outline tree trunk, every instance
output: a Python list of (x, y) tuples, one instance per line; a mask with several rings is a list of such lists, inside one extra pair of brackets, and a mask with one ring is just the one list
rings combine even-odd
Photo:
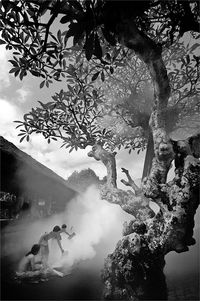
[[(173, 144), (167, 135), (165, 115), (167, 107), (170, 90), (169, 82), (161, 54), (161, 48), (136, 28), (133, 20), (122, 18), (117, 26), (117, 31), (120, 43), (133, 50), (146, 64), (151, 75), (154, 88), (154, 105), (150, 120), (150, 127), (152, 131), (154, 151), (154, 156), (150, 173), (144, 180), (142, 184), (142, 190), (136, 195), (129, 195), (116, 188), (116, 172), (110, 168), (116, 168), (113, 155), (109, 154), (100, 158), (108, 170), (108, 181), (106, 188), (102, 188), (104, 198), (116, 204), (120, 204), (123, 209), (133, 215), (133, 220), (124, 226), (123, 237), (118, 243), (114, 252), (107, 257), (105, 264), (103, 278), (105, 285), (104, 298), (115, 300), (132, 300), (149, 299), (158, 300), (167, 298), (165, 278), (163, 272), (165, 254), (173, 250), (177, 252), (183, 252), (188, 250), (188, 246), (195, 243), (193, 237), (194, 215), (199, 203), (198, 199), (200, 166), (199, 161), (193, 157), (193, 153), (188, 143)], [(174, 157), (176, 168), (176, 176), (172, 182), (166, 184), (167, 175)], [(154, 200), (160, 207), (160, 212), (152, 218), (148, 203)], [(153, 294), (156, 285), (164, 289), (156, 290), (158, 294)], [(112, 189), (109, 192), (109, 185)], [(93, 155), (98, 160), (98, 156)]]
[(152, 161), (154, 157), (154, 148), (153, 137), (151, 131), (149, 131), (148, 138), (147, 147), (146, 152), (144, 165), (142, 177), (142, 181), (145, 177), (149, 176), (151, 169), (152, 165)]
[(116, 182), (117, 178), (116, 165), (115, 157), (116, 153), (111, 153), (103, 149), (102, 145), (98, 144), (97, 144), (93, 146), (92, 151), (91, 150), (88, 154), (89, 157), (93, 157), (98, 161), (102, 161), (102, 162), (105, 166), (107, 170), (107, 185), (110, 187), (115, 187), (117, 186)]

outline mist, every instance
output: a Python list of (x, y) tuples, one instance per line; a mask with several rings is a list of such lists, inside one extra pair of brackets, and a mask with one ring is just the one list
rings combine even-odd
[[(83, 195), (79, 195), (70, 201), (63, 212), (59, 214), (55, 214), (50, 217), (42, 219), (39, 219), (33, 222), (27, 222), (27, 219), (13, 222), (10, 224), (2, 231), (6, 233), (6, 238), (3, 246), (2, 247), (2, 254), (11, 256), (15, 260), (19, 260), (20, 256), (24, 256), (26, 252), (30, 250), (33, 244), (38, 243), (40, 236), (46, 232), (50, 232), (56, 224), (60, 226), (64, 223), (67, 225), (67, 230), (70, 234), (74, 231), (76, 234), (70, 241), (65, 233), (61, 234), (62, 238), (61, 243), (64, 250), (66, 251), (63, 257), (56, 243), (57, 242), (50, 241), (50, 256), (49, 260), (51, 265), (55, 267), (65, 267), (69, 269), (76, 263), (86, 260), (91, 259), (95, 257), (95, 261), (92, 261), (94, 265), (101, 266), (107, 254), (113, 251), (117, 242), (122, 236), (122, 229), (124, 221), (131, 220), (131, 216), (122, 210), (120, 206), (108, 203), (107, 201), (101, 199), (98, 190), (91, 185)], [(16, 226), (19, 231), (14, 232), (12, 228)]]

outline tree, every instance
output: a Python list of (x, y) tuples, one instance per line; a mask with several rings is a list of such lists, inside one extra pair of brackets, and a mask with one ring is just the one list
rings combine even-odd
[[(61, 138), (66, 146), (71, 150), (92, 145), (92, 150), (88, 155), (102, 162), (107, 167), (107, 183), (100, 188), (102, 197), (113, 203), (118, 204), (126, 211), (134, 216), (133, 221), (125, 226), (123, 239), (119, 242), (113, 254), (109, 255), (105, 264), (103, 279), (105, 283), (104, 297), (110, 299), (162, 299), (166, 297), (166, 286), (163, 275), (164, 255), (171, 251), (182, 252), (188, 250), (188, 246), (195, 243), (193, 237), (194, 216), (199, 202), (199, 165), (198, 156), (199, 134), (188, 138), (184, 141), (172, 141), (168, 134), (166, 124), (170, 96), (177, 103), (177, 94), (187, 93), (183, 85), (179, 85), (178, 74), (168, 72), (162, 58), (163, 49), (171, 44), (186, 32), (191, 31), (195, 40), (198, 35), (198, 1), (129, 1), (125, 3), (121, 1), (67, 1), (56, 0), (8, 1), (3, 0), (1, 7), (1, 20), (0, 27), (2, 34), (1, 44), (6, 44), (6, 49), (13, 49), (13, 60), (10, 61), (13, 66), (10, 72), (22, 79), (29, 71), (34, 76), (42, 77), (41, 88), (45, 85), (49, 86), (53, 80), (67, 80), (67, 91), (62, 90), (53, 97), (53, 102), (41, 103), (40, 107), (25, 115), (19, 126), (25, 126), (20, 135), (28, 140), (31, 133), (42, 133), (47, 140)], [(127, 54), (126, 48), (133, 51), (146, 66), (150, 75), (154, 93), (152, 111), (149, 122), (153, 138), (154, 156), (150, 173), (143, 181), (141, 189), (136, 186), (128, 171), (123, 169), (127, 179), (124, 183), (132, 187), (134, 192), (126, 192), (117, 188), (116, 178), (117, 178), (115, 155), (112, 148), (114, 138), (110, 130), (99, 130), (98, 120), (104, 113), (102, 90), (94, 84), (99, 75), (104, 82), (107, 70), (111, 75)], [(171, 182), (166, 183), (167, 174), (174, 159), (176, 177)], [(93, 60), (97, 65), (88, 69), (86, 61), (79, 64), (79, 61), (84, 54), (88, 61)], [(53, 24), (56, 20), (65, 25), (57, 33), (53, 33)], [(154, 201), (160, 209), (155, 215), (149, 206), (150, 201)], [(157, 279), (156, 286), (162, 287), (162, 294), (153, 296), (155, 279)], [(170, 88), (169, 77), (176, 77), (176, 92)], [(73, 51), (77, 51), (76, 60), (68, 63), (67, 59)], [(194, 55), (192, 64), (198, 69), (199, 65), (199, 57)], [(195, 93), (193, 89), (195, 82), (191, 75), (191, 91)], [(187, 68), (187, 80), (193, 69)], [(187, 56), (182, 63), (186, 66), (189, 62)], [(69, 38), (73, 41), (72, 47)], [(183, 67), (178, 65), (177, 70)]]
[(81, 170), (80, 172), (75, 171), (70, 175), (66, 181), (68, 186), (80, 192), (84, 192), (89, 186), (94, 185), (98, 187), (100, 184), (104, 183), (104, 181), (99, 179), (99, 178), (96, 174), (92, 169), (88, 168), (88, 169)]
[[(129, 149), (129, 154), (133, 148), (139, 148), (138, 152), (147, 145), (147, 149), (143, 173), (143, 178), (149, 174), (154, 153), (153, 148), (153, 140), (149, 126), (149, 122), (153, 100), (153, 89), (148, 71), (144, 64), (133, 52), (129, 51), (113, 74), (108, 74), (108, 79), (103, 84), (103, 90), (106, 98), (105, 102), (109, 109), (101, 120), (101, 124), (107, 128), (112, 130), (112, 135), (116, 135), (118, 139), (115, 144), (119, 147), (122, 146)], [(163, 59), (170, 77), (170, 84), (173, 96), (169, 99), (169, 103), (166, 114), (166, 125), (168, 133), (172, 132), (177, 123), (181, 121), (185, 116), (199, 112), (199, 104), (198, 99), (199, 91), (197, 85), (199, 77), (198, 64), (198, 59), (193, 52), (199, 48), (197, 43), (191, 45), (182, 41), (178, 40), (169, 48), (164, 49), (163, 54)], [(181, 69), (177, 67), (181, 65)]]

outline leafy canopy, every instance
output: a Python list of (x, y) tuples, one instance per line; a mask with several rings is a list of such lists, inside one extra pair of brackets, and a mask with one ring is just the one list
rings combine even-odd
[[(99, 140), (107, 144), (110, 149), (124, 144), (126, 140), (120, 141), (111, 129), (106, 130), (101, 124), (100, 119), (111, 109), (106, 105), (107, 100), (98, 82), (99, 78), (103, 83), (110, 79), (116, 71), (127, 65), (130, 54), (129, 50), (120, 45), (118, 33), (120, 22), (131, 16), (140, 31), (158, 44), (163, 47), (169, 46), (176, 39), (188, 30), (198, 31), (198, 1), (127, 1), (125, 6), (123, 1), (117, 1), (89, 0), (85, 1), (69, 0), (53, 0), (49, 1), (39, 0), (3, 0), (0, 5), (0, 25), (1, 37), (0, 44), (6, 44), (6, 49), (13, 51), (12, 68), (10, 72), (22, 80), (29, 72), (34, 76), (42, 78), (40, 88), (47, 87), (55, 81), (63, 81), (67, 83), (66, 91), (62, 90), (52, 97), (52, 101), (47, 103), (39, 102), (41, 106), (24, 115), (24, 121), (19, 123), (19, 127), (24, 126), (20, 131), (21, 141), (25, 138), (29, 141), (29, 135), (35, 132), (43, 134), (47, 140), (60, 138), (64, 141), (63, 146), (70, 147), (70, 151), (79, 147), (83, 148), (94, 143)], [(187, 78), (190, 73), (190, 94), (195, 92), (193, 88), (197, 78), (192, 75), (193, 64), (197, 69), (199, 65), (199, 58), (195, 56), (191, 59), (195, 62), (189, 67), (191, 60), (189, 55), (181, 62), (187, 70), (185, 89), (182, 94), (177, 96), (180, 102), (180, 96), (185, 100), (184, 92), (187, 96), (188, 85)], [(176, 84), (176, 93), (180, 93), (179, 78), (180, 80), (179, 67), (177, 72), (173, 71), (169, 75)], [(145, 146), (145, 140), (140, 140), (139, 144), (130, 143), (129, 148), (141, 147)], [(121, 116), (125, 118), (123, 107), (117, 110)], [(132, 128), (138, 125), (133, 119), (134, 115), (132, 111)], [(139, 138), (143, 135), (141, 132), (134, 137)], [(146, 118), (142, 125), (147, 123)], [(57, 25), (60, 29), (56, 30)]]

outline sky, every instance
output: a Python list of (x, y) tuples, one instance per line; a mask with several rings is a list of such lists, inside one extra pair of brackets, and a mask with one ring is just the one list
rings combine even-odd
[[(31, 108), (37, 106), (37, 101), (48, 102), (53, 94), (61, 89), (64, 89), (64, 82), (60, 83), (55, 83), (49, 88), (40, 89), (39, 85), (42, 80), (29, 75), (22, 80), (13, 76), (13, 74), (8, 74), (12, 66), (7, 60), (11, 59), (12, 54), (7, 51), (3, 44), (0, 47), (0, 135), (9, 141), (15, 144), (18, 148), (27, 153), (35, 159), (49, 168), (65, 179), (66, 179), (71, 175), (74, 170), (78, 171), (89, 168), (93, 169), (98, 176), (102, 179), (106, 174), (106, 170), (102, 163), (97, 161), (93, 158), (88, 157), (87, 154), (92, 148), (88, 147), (84, 150), (80, 150), (69, 153), (67, 149), (60, 148), (62, 141), (56, 141), (48, 144), (41, 134), (32, 134), (29, 142), (25, 141), (21, 143), (19, 142), (20, 138), (16, 135), (20, 132), (15, 128), (17, 124), (12, 121), (17, 120), (23, 120), (23, 114), (27, 113)], [(129, 171), (133, 179), (141, 179), (144, 161), (145, 152), (141, 152), (139, 156), (135, 151), (130, 156), (126, 150), (120, 150), (116, 156), (117, 168), (119, 170), (118, 177), (118, 187), (127, 189), (120, 181), (123, 177), (123, 175), (120, 171), (122, 167), (127, 168)]]
[[(74, 171), (78, 171), (89, 168), (93, 169), (100, 178), (106, 177), (106, 170), (103, 164), (97, 161), (93, 158), (88, 157), (87, 154), (92, 148), (88, 147), (84, 150), (80, 150), (69, 153), (67, 149), (60, 148), (62, 141), (55, 141), (48, 144), (41, 134), (32, 134), (29, 142), (24, 140), (20, 144), (19, 139), (21, 138), (16, 135), (20, 132), (14, 128), (18, 125), (12, 121), (17, 120), (23, 120), (23, 115), (31, 110), (32, 108), (37, 106), (37, 101), (47, 102), (51, 100), (51, 96), (63, 89), (65, 89), (65, 82), (55, 82), (48, 88), (44, 86), (41, 90), (39, 86), (42, 80), (41, 79), (28, 74), (21, 82), (19, 78), (15, 78), (13, 74), (9, 74), (9, 71), (13, 66), (7, 61), (12, 58), (12, 53), (5, 50), (4, 45), (0, 45), (0, 134), (6, 139), (15, 144), (18, 148), (27, 153), (35, 159), (49, 168), (65, 179), (67, 179)], [(127, 150), (119, 150), (116, 156), (116, 160), (118, 173), (118, 187), (121, 188), (128, 189), (119, 181), (124, 177), (121, 171), (121, 167), (128, 169), (133, 179), (139, 184), (139, 180), (142, 176), (145, 155), (145, 151), (141, 152), (138, 156), (137, 152), (133, 152), (129, 155)], [(61, 30), (63, 25), (56, 21), (52, 28), (57, 29), (57, 25)], [(47, 13), (42, 18), (44, 23), (50, 17)], [(171, 177), (172, 169), (169, 174), (169, 178)], [(186, 40), (192, 38), (187, 36)]]

